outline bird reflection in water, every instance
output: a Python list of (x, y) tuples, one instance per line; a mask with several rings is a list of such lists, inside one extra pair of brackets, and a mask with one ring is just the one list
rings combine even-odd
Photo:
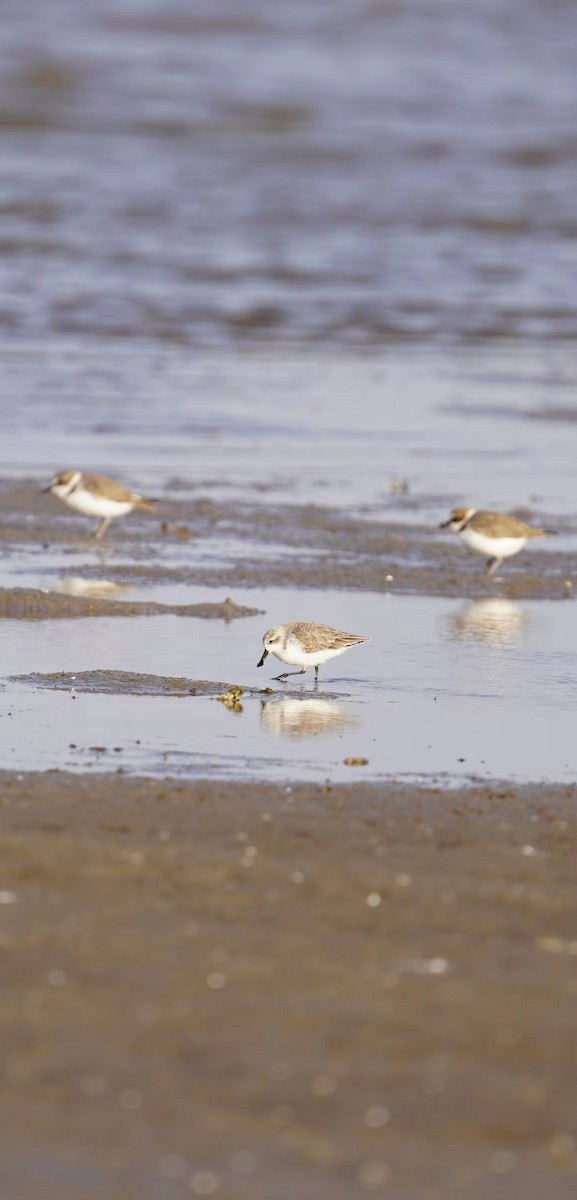
[(448, 618), (448, 629), (451, 640), (464, 642), (481, 643), (496, 646), (505, 646), (513, 644), (521, 637), (527, 621), (527, 615), (516, 602), (505, 598), (493, 597), (469, 602)]
[(261, 711), (261, 726), (268, 732), (276, 736), (291, 738), (311, 738), (328, 734), (359, 725), (358, 719), (335, 703), (322, 699), (285, 697), (278, 701), (263, 701)]
[(113, 581), (98, 579), (85, 579), (81, 577), (67, 576), (62, 578), (58, 581), (57, 590), (63, 594), (81, 597), (108, 597), (127, 590), (129, 585), (120, 584)]

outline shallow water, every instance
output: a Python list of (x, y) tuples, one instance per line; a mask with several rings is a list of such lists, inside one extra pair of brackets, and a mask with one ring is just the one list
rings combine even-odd
[[(19, 680), (6, 680), (0, 734), (0, 767), (99, 770), (115, 768), (137, 772), (281, 779), (423, 778), (494, 778), (568, 780), (577, 772), (577, 747), (573, 734), (577, 657), (574, 633), (575, 611), (573, 602), (516, 602), (500, 597), (474, 601), (348, 593), (290, 592), (272, 589), (260, 598), (266, 614), (229, 625), (171, 616), (38, 622), (7, 621), (2, 624), (0, 645), (5, 675), (103, 669), (222, 681), (249, 689), (241, 699), (242, 711), (231, 711), (211, 697), (89, 694), (82, 690), (55, 691)], [(295, 613), (371, 634), (371, 644), (355, 648), (323, 669), (318, 688), (311, 679), (275, 683), (274, 659), (257, 671), (263, 629)], [(356, 767), (345, 765), (345, 758), (367, 758), (367, 763)], [(255, 602), (253, 591), (236, 598)], [(206, 588), (192, 596), (205, 599)], [(270, 686), (273, 694), (254, 692)]]
[[(0, 473), (16, 480), (28, 472), (39, 482), (63, 461), (131, 468), (132, 479), (160, 496), (159, 510), (132, 541), (129, 517), (100, 549), (78, 536), (92, 525), (45, 498), (62, 531), (54, 542), (29, 537), (2, 544), (0, 584), (182, 604), (227, 595), (195, 584), (195, 570), (304, 553), (296, 541), (279, 546), (274, 505), (311, 504), (403, 525), (429, 526), (433, 540), (451, 542), (436, 526), (451, 504), (465, 498), (506, 508), (525, 505), (564, 531), (550, 548), (573, 551), (577, 490), (573, 422), (557, 420), (556, 405), (571, 410), (574, 373), (563, 346), (523, 354), (504, 348), (490, 360), (478, 351), (328, 357), (312, 354), (182, 355), (109, 356), (110, 383), (78, 403), (79, 389), (95, 370), (83, 351), (59, 358), (12, 356), (4, 381), (23, 401), (12, 409), (0, 457)], [(507, 584), (482, 601), (353, 593), (233, 588), (234, 601), (265, 609), (265, 615), (229, 625), (174, 617), (2, 622), (0, 637), (4, 676), (59, 671), (120, 670), (225, 682), (262, 690), (274, 672), (256, 669), (263, 629), (286, 618), (304, 616), (371, 635), (372, 641), (325, 670), (318, 693), (312, 683), (273, 684), (274, 696), (245, 695), (241, 712), (229, 711), (210, 697), (63, 694), (21, 683), (7, 683), (0, 733), (0, 766), (143, 772), (281, 779), (340, 779), (406, 776), (415, 779), (509, 778), (566, 780), (577, 770), (573, 720), (577, 649), (574, 604), (517, 602), (501, 595)], [(230, 507), (211, 533), (182, 540), (158, 537), (164, 503), (198, 495), (212, 502), (255, 505), (254, 537), (236, 529)], [(536, 573), (550, 551), (546, 543), (522, 555)], [(50, 382), (45, 394), (38, 391), (39, 368), (43, 362)], [(365, 766), (347, 766), (345, 758), (367, 758)], [(331, 544), (313, 553), (330, 561)], [(358, 562), (359, 549), (352, 540), (349, 561)], [(130, 578), (135, 564), (143, 578)]]
[[(0, 497), (26, 493), (14, 523), (10, 497), (1, 509), (0, 585), (188, 603), (203, 570), (251, 583), (244, 561), (287, 561), (332, 562), (330, 518), (313, 546), (276, 535), (275, 506), (306, 507), (429, 531), (433, 545), (451, 544), (436, 527), (455, 503), (519, 510), (560, 532), (556, 539), (525, 552), (534, 575), (565, 586), (577, 535), (575, 300), (574, 72), (577, 18), (572, 6), (525, 0), (480, 5), (372, 0), (298, 0), (293, 4), (201, 0), (196, 4), (96, 0), (8, 3), (0, 27), (0, 52), (7, 67), (0, 82), (0, 406)], [(89, 753), (69, 754), (68, 742), (112, 744), (119, 727), (133, 740), (117, 758), (129, 770), (157, 769), (170, 750), (182, 771), (342, 773), (347, 754), (369, 758), (364, 774), (492, 772), (565, 778), (573, 759), (569, 714), (576, 643), (572, 605), (482, 602), (352, 596), (332, 590), (311, 598), (318, 619), (371, 631), (371, 651), (347, 655), (328, 697), (246, 698), (243, 713), (230, 713), (209, 699), (67, 696), (10, 684), (4, 696), (20, 717), (1, 717), (5, 760), (23, 765), (93, 764)], [(153, 626), (143, 619), (1, 623), (4, 673), (116, 668), (263, 684), (252, 663), (263, 625), (259, 617), (237, 628), (159, 616)], [(80, 540), (92, 527), (50, 498), (35, 508), (24, 485), (40, 488), (58, 468), (77, 466), (110, 474), (159, 499), (158, 514), (114, 527), (103, 553)], [(215, 521), (182, 537), (160, 536), (160, 524), (184, 496), (215, 505)], [(273, 595), (265, 586), (249, 603), (298, 616), (307, 594)], [(353, 534), (338, 556), (350, 570), (338, 586), (352, 586), (363, 556)], [(468, 559), (447, 557), (452, 589), (468, 590)], [(254, 505), (254, 531), (235, 525), (234, 507)], [(423, 533), (418, 547), (399, 550), (428, 571)]]
[[(334, 505), (406, 521), (425, 520), (436, 526), (451, 504), (465, 500), (481, 507), (533, 507), (554, 522), (577, 512), (575, 370), (573, 353), (561, 346), (483, 351), (461, 349), (362, 355), (256, 351), (239, 355), (142, 350), (138, 355), (109, 350), (105, 377), (95, 355), (79, 350), (57, 356), (26, 351), (3, 356), (0, 389), (7, 410), (0, 456), (0, 476), (32, 476), (39, 486), (51, 478), (56, 467), (73, 464), (110, 473), (161, 499), (196, 494), (214, 499), (249, 498), (266, 508), (276, 503)], [(76, 531), (95, 527), (51, 499), (45, 501)], [(181, 552), (194, 560), (194, 552), (186, 545)], [(114, 528), (108, 544), (115, 554)]]
[(0, 52), (6, 65), (0, 86), (0, 129), (4, 162), (0, 211), (0, 322), (9, 337), (145, 339), (153, 343), (216, 344), (275, 339), (372, 345), (400, 339), (568, 337), (577, 332), (575, 211), (574, 72), (577, 18), (573, 5), (532, 0), (483, 3), (365, 0), (298, 0), (290, 5), (236, 0), (164, 0), (163, 4), (125, 0), (58, 0), (49, 8), (40, 0), (6, 0), (0, 32)]

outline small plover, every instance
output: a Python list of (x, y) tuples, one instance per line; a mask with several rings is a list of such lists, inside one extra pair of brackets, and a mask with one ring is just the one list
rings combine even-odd
[(319, 667), (332, 658), (344, 652), (350, 647), (370, 640), (367, 636), (350, 634), (310, 621), (290, 621), (267, 631), (263, 638), (264, 649), (258, 667), (263, 665), (270, 652), (283, 663), (302, 667), (300, 671), (281, 674), (274, 678), (282, 680), (292, 675), (304, 674), (310, 666), (314, 667), (317, 681)]
[(442, 523), (440, 528), (450, 528), (457, 533), (470, 550), (487, 558), (487, 571), (493, 576), (503, 560), (516, 554), (523, 549), (528, 539), (544, 537), (554, 531), (543, 529), (538, 529), (530, 526), (510, 515), (488, 510), (478, 510), (472, 507), (458, 507), (453, 510), (448, 520)]
[(74, 470), (59, 472), (44, 491), (50, 492), (73, 509), (86, 515), (100, 518), (101, 522), (96, 531), (96, 539), (102, 538), (111, 521), (115, 518), (128, 514), (136, 507), (150, 509), (154, 507), (154, 501), (145, 499), (108, 477)]

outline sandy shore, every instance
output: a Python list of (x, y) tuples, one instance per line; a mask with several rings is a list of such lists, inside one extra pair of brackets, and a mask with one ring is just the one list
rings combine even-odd
[(577, 932), (574, 872), (577, 826), (575, 787), (430, 791), (392, 785), (319, 786), (194, 783), (49, 774), (1, 777), (2, 844), (0, 947), (3, 961), (2, 1034), (6, 1052), (0, 1107), (0, 1185), (9, 1200), (175, 1200), (195, 1194), (242, 1200), (345, 1200), (380, 1193), (403, 1200), (439, 1200), (460, 1193), (483, 1200), (573, 1198), (577, 1179), (575, 1033)]

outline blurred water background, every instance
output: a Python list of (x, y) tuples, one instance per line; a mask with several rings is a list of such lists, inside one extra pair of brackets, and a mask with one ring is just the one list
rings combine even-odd
[(479, 340), (572, 338), (577, 331), (577, 84), (577, 7), (565, 0), (320, 0), (26, 0), (3, 0), (0, 32), (0, 343), (26, 338), (51, 347), (100, 339), (194, 346), (304, 341), (340, 347)]

